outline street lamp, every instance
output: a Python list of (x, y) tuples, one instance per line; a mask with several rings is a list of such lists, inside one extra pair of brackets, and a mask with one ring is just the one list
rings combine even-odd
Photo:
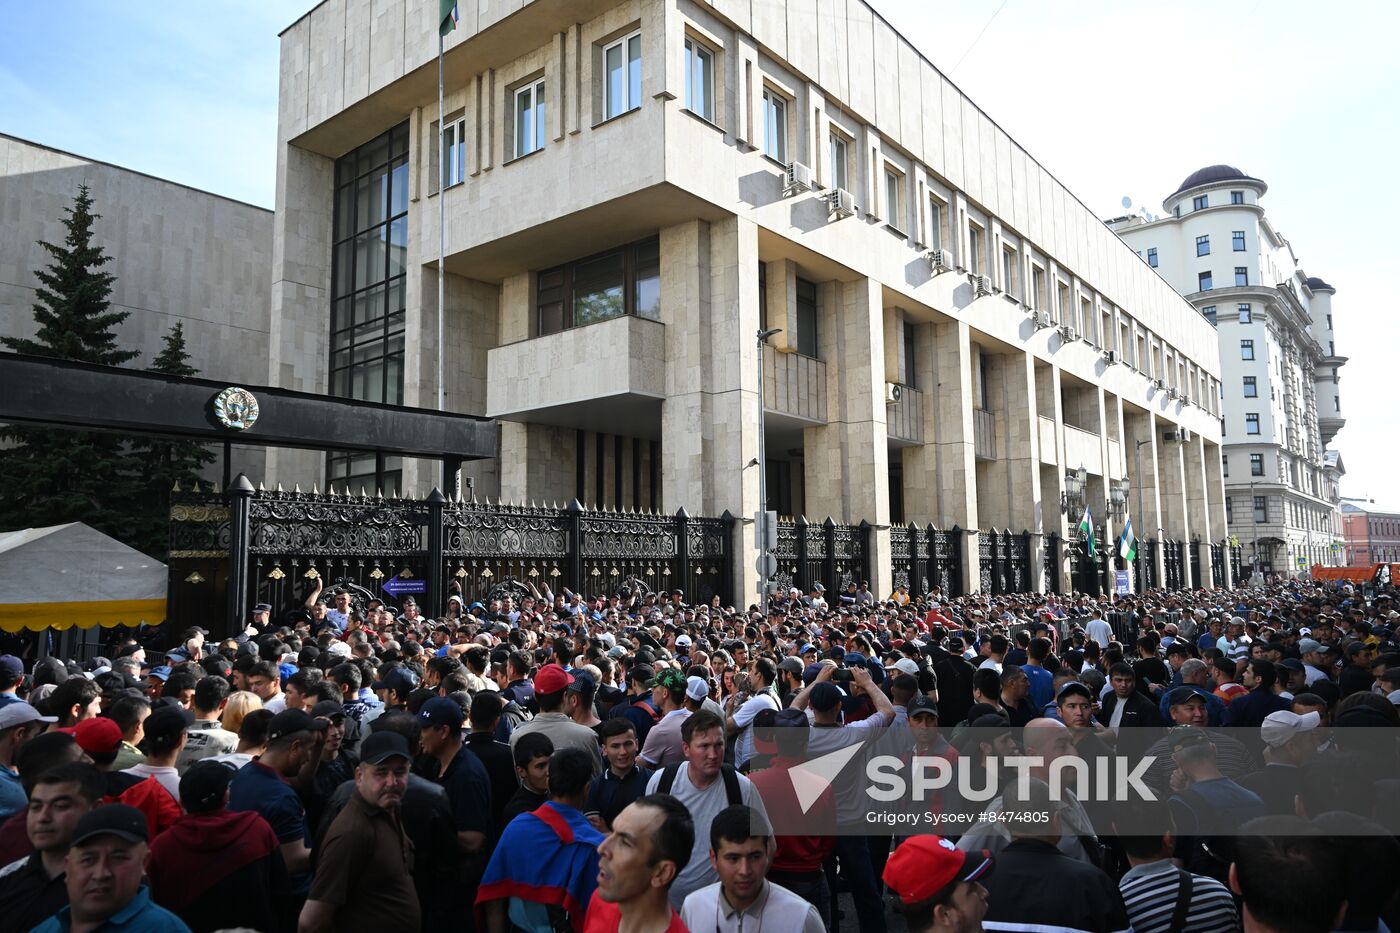
[(770, 532), (775, 534), (777, 530), (768, 528), (768, 517), (766, 485), (764, 358), (763, 350), (768, 339), (782, 332), (782, 328), (771, 328), (757, 332), (758, 402), (758, 451), (757, 466), (759, 473), (759, 502), (758, 525), (760, 592), (760, 606), (763, 617), (767, 618), (769, 587), (769, 546)]
[(1087, 482), (1087, 470), (1082, 466), (1075, 470), (1067, 470), (1064, 477), (1065, 489), (1061, 497), (1061, 511), (1066, 515), (1072, 517), (1074, 513), (1083, 509), (1085, 490)]
[(1110, 481), (1109, 494), (1110, 492), (1109, 512), (1115, 523), (1121, 526), (1127, 513), (1127, 507), (1130, 485), (1127, 479)]

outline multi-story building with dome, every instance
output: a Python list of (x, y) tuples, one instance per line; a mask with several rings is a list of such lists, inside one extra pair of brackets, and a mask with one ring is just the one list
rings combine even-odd
[(1109, 226), (1216, 327), (1221, 357), (1221, 398), (1226, 518), (1230, 534), (1243, 545), (1245, 562), (1258, 572), (1292, 574), (1316, 564), (1334, 566), (1343, 560), (1339, 483), (1344, 470), (1339, 454), (1327, 448), (1344, 424), (1339, 391), (1339, 371), (1346, 361), (1335, 346), (1332, 298), (1336, 289), (1318, 276), (1307, 274), (1293, 245), (1275, 227), (1261, 203), (1268, 185), (1230, 165), (1212, 165), (1194, 172), (1163, 202), (1165, 217), (1137, 214), (1109, 220)]

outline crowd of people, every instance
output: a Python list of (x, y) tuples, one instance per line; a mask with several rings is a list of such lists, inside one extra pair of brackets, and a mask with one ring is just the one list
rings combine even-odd
[[(1390, 590), (1292, 582), (1232, 591), (1156, 592), (1126, 597), (913, 595), (903, 586), (882, 600), (864, 584), (775, 593), (766, 609), (688, 603), (683, 591), (598, 596), (533, 591), (472, 604), (454, 594), (441, 617), (318, 586), (291, 613), (258, 604), (244, 630), (222, 640), (194, 627), (156, 644), (126, 637), (86, 662), (0, 655), (0, 928), (7, 930), (509, 931), (818, 933), (822, 931), (1275, 931), (1398, 930), (1400, 771), (1400, 603)], [(941, 798), (934, 830), (874, 825), (849, 831), (866, 801), (857, 782), (837, 783), (808, 798), (794, 768), (895, 732), (908, 760), (1038, 755), (1028, 780), (1006, 782), (984, 807)], [(1085, 790), (1052, 792), (1051, 763), (1116, 755), (1153, 758), (1142, 777), (1157, 798), (1106, 811)]]

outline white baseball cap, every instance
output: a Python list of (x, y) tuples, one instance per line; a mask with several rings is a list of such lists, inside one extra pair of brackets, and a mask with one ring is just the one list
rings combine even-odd
[(685, 634), (681, 634), (676, 638), (675, 642), (678, 647), (689, 647), (692, 643), (690, 636)]
[(901, 673), (917, 676), (919, 672), (919, 668), (916, 662), (908, 658), (901, 658), (889, 666), (890, 670), (898, 671)]
[(1319, 728), (1321, 715), (1315, 710), (1301, 715), (1284, 709), (1270, 714), (1265, 718), (1261, 727), (1261, 737), (1266, 744), (1273, 748), (1278, 748), (1284, 745), (1296, 735)]
[(697, 676), (690, 676), (687, 680), (686, 695), (689, 699), (700, 701), (705, 699), (709, 694), (709, 686), (707, 682), (704, 678)]

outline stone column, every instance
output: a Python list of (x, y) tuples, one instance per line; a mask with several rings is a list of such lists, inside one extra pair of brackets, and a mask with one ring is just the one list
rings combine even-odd
[(1224, 560), (1224, 579), (1214, 581), (1215, 585), (1227, 588), (1233, 588), (1234, 584), (1232, 563), (1230, 559), (1230, 532), (1226, 521), (1225, 492), (1220, 445), (1203, 442), (1203, 455), (1205, 466), (1208, 507), (1207, 508), (1213, 538), (1225, 547)]
[(717, 516), (728, 510), (737, 517), (734, 536), (735, 603), (742, 606), (756, 600), (758, 580), (752, 518), (759, 508), (757, 467), (747, 465), (758, 456), (757, 368), (758, 296), (758, 249), (756, 225), (731, 216), (718, 222), (691, 221), (661, 230), (662, 319), (667, 329), (666, 397), (662, 406), (662, 512), (673, 513), (682, 506), (695, 516)]
[[(807, 511), (810, 517), (830, 515), (834, 520), (854, 526), (865, 520), (876, 528), (870, 543), (871, 590), (884, 595), (891, 589), (889, 539), (888, 450), (884, 385), (886, 372), (882, 286), (874, 279), (832, 285), (837, 291), (836, 326), (822, 340), (828, 380), (828, 424), (805, 429)], [(841, 581), (825, 581), (828, 587), (834, 587)]]
[(978, 524), (975, 448), (973, 420), (974, 396), (972, 377), (970, 327), (961, 320), (934, 323), (934, 378), (927, 401), (934, 414), (934, 438), (937, 499), (936, 524), (943, 530), (958, 526), (968, 532), (961, 544), (963, 556), (963, 591), (972, 593), (979, 585), (977, 528)]
[(1006, 464), (1008, 515), (1009, 530), (1017, 534), (1026, 531), (1031, 532), (1029, 555), (1031, 590), (1044, 592), (1044, 562), (1040, 556), (1046, 517), (1042, 510), (1035, 360), (1031, 353), (1016, 351), (1000, 357), (1004, 403), (1002, 417), (1005, 450), (998, 452)]
[(1211, 587), (1216, 585), (1210, 559), (1210, 548), (1212, 532), (1211, 510), (1208, 491), (1208, 483), (1205, 460), (1204, 440), (1197, 434), (1190, 442), (1182, 445), (1185, 463), (1188, 500), (1188, 514), (1194, 535), (1199, 537), (1201, 580), (1192, 580), (1194, 587)]

